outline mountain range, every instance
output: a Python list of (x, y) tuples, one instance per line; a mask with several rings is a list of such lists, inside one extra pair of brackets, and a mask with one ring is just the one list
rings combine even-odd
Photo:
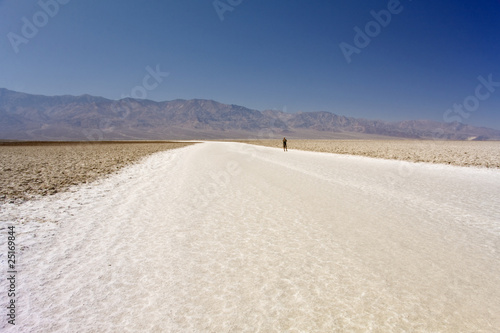
[(285, 136), (293, 138), (336, 139), (356, 139), (397, 138), (467, 140), (500, 140), (500, 131), (482, 127), (476, 127), (456, 122), (448, 123), (425, 120), (413, 120), (394, 122), (354, 118), (323, 111), (290, 113), (274, 110), (258, 111), (241, 106), (224, 104), (211, 100), (198, 99), (157, 102), (149, 100), (126, 98), (117, 101), (89, 95), (75, 96), (47, 96), (27, 94), (0, 88), (0, 140), (121, 140), (162, 139), (234, 139), (277, 138)]

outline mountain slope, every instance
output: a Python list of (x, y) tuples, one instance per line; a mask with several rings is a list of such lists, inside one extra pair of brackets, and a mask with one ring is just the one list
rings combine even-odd
[(0, 88), (0, 139), (35, 140), (84, 140), (115, 139), (201, 139), (234, 138), (271, 138), (285, 135), (298, 138), (371, 138), (382, 137), (458, 139), (500, 139), (500, 131), (491, 129), (475, 127), (457, 123), (442, 123), (425, 120), (414, 120), (390, 123), (382, 121), (352, 118), (327, 112), (300, 112), (293, 114), (272, 110), (258, 111), (235, 105), (222, 104), (215, 101), (198, 99), (158, 102), (128, 98), (117, 101), (88, 95), (76, 96), (47, 96), (27, 94)]

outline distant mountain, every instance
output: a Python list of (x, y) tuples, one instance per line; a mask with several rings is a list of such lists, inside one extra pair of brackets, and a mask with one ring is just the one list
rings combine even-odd
[(500, 140), (500, 131), (481, 127), (475, 127), (459, 123), (443, 123), (426, 120), (416, 120), (397, 122), (389, 122), (354, 118), (337, 115), (329, 112), (301, 112), (292, 114), (274, 110), (258, 111), (235, 105), (228, 105), (209, 100), (194, 99), (159, 102), (128, 98), (117, 101), (88, 95), (76, 96), (57, 96), (53, 97), (27, 94), (0, 88), (0, 139), (7, 140), (95, 140), (160, 139), (217, 139), (272, 138), (286, 136), (293, 138), (355, 139), (372, 138), (429, 138), (463, 140)]

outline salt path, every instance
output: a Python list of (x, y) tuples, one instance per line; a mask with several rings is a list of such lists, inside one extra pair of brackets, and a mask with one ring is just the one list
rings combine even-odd
[(3, 277), (0, 283), (2, 313), (0, 330), (7, 332), (498, 332), (500, 322), (500, 170), (482, 169), (375, 159), (371, 158), (268, 148), (238, 143), (208, 142), (179, 149), (157, 153), (98, 182), (77, 186), (68, 192), (26, 202), (22, 205), (4, 204), (0, 209), (2, 277), (6, 276), (6, 226), (15, 225), (17, 238), (16, 326), (8, 325), (5, 315), (7, 282)]

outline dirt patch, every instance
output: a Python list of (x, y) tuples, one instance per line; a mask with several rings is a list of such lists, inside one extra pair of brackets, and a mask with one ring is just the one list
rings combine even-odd
[(37, 195), (48, 195), (67, 190), (70, 186), (90, 182), (117, 171), (125, 166), (138, 161), (145, 156), (161, 151), (183, 147), (194, 143), (172, 142), (9, 142), (11, 143), (0, 143), (0, 202), (11, 201), (21, 201), (29, 199)]

